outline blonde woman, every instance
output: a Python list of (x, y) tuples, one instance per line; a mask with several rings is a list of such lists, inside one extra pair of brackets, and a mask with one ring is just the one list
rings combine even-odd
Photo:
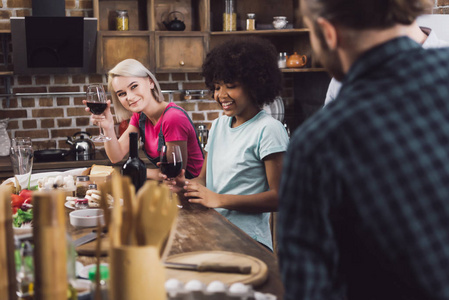
[[(125, 59), (108, 72), (108, 91), (110, 92), (116, 115), (118, 121), (130, 119), (129, 126), (118, 140), (114, 130), (114, 121), (110, 109), (111, 103), (108, 99), (108, 107), (102, 115), (92, 115), (92, 120), (94, 124), (100, 123), (105, 135), (110, 136), (111, 140), (104, 143), (106, 154), (112, 163), (116, 163), (122, 160), (129, 152), (129, 133), (138, 132), (143, 144), (143, 150), (150, 161), (156, 166), (159, 161), (159, 155), (163, 145), (171, 146), (180, 145), (183, 162), (183, 168), (187, 177), (193, 178), (199, 175), (203, 162), (203, 154), (196, 135), (195, 127), (186, 112), (180, 107), (173, 103), (165, 102), (160, 86), (156, 78), (146, 67), (136, 60), (132, 59)], [(154, 179), (159, 179), (159, 169), (147, 169), (147, 178)]]

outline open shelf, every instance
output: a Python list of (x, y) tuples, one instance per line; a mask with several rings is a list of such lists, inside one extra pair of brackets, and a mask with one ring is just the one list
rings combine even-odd
[(261, 30), (245, 31), (247, 30), (233, 31), (228, 32), (222, 31), (214, 31), (210, 33), (210, 34), (214, 36), (225, 35), (274, 35), (278, 36), (283, 35), (302, 34), (311, 32), (310, 31), (310, 30), (306, 28), (301, 28), (297, 29), (282, 29), (278, 30), (274, 29), (266, 30)]

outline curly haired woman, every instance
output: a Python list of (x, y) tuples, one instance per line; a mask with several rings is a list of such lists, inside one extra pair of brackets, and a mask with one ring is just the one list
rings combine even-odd
[(192, 203), (198, 203), (215, 209), (257, 241), (271, 249), (272, 243), (269, 222), (269, 212), (276, 211), (278, 206), (278, 190), (283, 156), (288, 144), (288, 135), (281, 122), (273, 118), (262, 109), (263, 105), (271, 103), (280, 94), (282, 86), (282, 75), (277, 64), (277, 51), (271, 43), (263, 39), (252, 38), (243, 40), (237, 39), (229, 41), (211, 50), (203, 65), (203, 74), (207, 87), (213, 92), (214, 98), (222, 107), (224, 115), (214, 121), (211, 128), (208, 142), (205, 149), (207, 153), (200, 175), (195, 179), (185, 182), (183, 194)]

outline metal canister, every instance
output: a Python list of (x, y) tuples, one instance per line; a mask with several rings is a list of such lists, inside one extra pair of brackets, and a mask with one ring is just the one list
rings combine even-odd
[(116, 13), (117, 13), (116, 22), (116, 30), (119, 31), (128, 31), (129, 29), (129, 19), (127, 10), (117, 10)]
[(198, 137), (202, 147), (204, 149), (205, 145), (206, 146), (208, 138), (208, 132), (209, 132), (205, 125), (201, 124), (199, 124), (197, 129), (198, 131)]

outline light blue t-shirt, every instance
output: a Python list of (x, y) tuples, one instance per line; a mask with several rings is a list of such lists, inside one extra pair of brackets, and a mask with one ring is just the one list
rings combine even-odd
[[(208, 153), (206, 175), (206, 185), (208, 189), (220, 194), (249, 195), (264, 192), (269, 190), (263, 158), (271, 154), (286, 151), (289, 140), (286, 130), (282, 124), (262, 110), (254, 117), (236, 128), (231, 128), (232, 117), (221, 116), (213, 122), (205, 149)], [(271, 234), (269, 224), (269, 213), (248, 213), (220, 208), (215, 209), (258, 242), (262, 243), (272, 249)]]

